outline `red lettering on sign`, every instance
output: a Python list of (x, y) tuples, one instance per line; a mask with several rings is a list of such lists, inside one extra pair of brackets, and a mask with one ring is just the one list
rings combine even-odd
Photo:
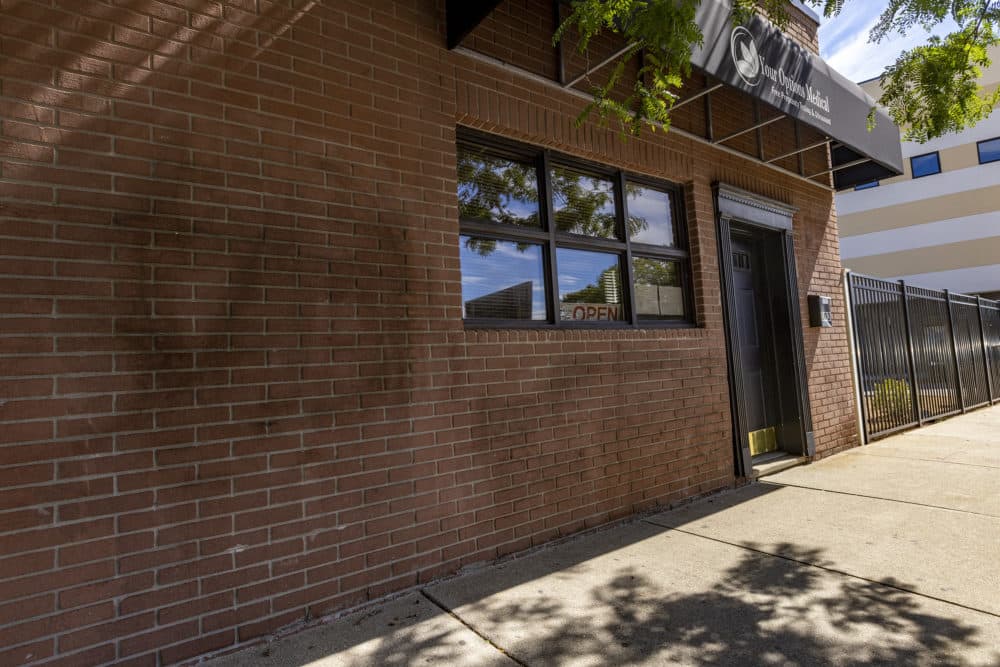
[(616, 305), (594, 304), (579, 304), (573, 306), (568, 315), (573, 321), (611, 321), (619, 319), (620, 310), (620, 306)]

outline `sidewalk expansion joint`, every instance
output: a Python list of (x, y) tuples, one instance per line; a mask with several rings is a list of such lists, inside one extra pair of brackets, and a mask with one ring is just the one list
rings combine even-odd
[(913, 590), (875, 579), (865, 577), (834, 568), (825, 566), (783, 555), (709, 536), (645, 519), (646, 522), (658, 527), (665, 528), (694, 537), (730, 546), (747, 551), (780, 559), (845, 577), (874, 584), (885, 588), (899, 591), (911, 595), (940, 602), (952, 606), (987, 615), (996, 618), (1000, 618), (1000, 613), (989, 611), (944, 598)]
[(992, 465), (968, 463), (956, 461), (952, 461), (948, 459), (931, 459), (919, 457), (904, 456), (864, 451), (866, 452), (859, 452), (859, 455), (894, 459), (935, 463), (944, 463), (952, 465), (957, 465), (984, 469), (989, 470), (995, 470), (1000, 469), (1000, 465)]
[(833, 494), (880, 500), (890, 502), (945, 511), (984, 517), (996, 520), (1000, 520), (1000, 515), (986, 513), (930, 504), (871, 495), (853, 492), (832, 490), (785, 482), (763, 481), (760, 484), (770, 484), (774, 486), (780, 486)]
[(428, 592), (426, 589), (422, 588), (418, 590), (422, 596), (442, 611), (450, 616), (489, 645), (520, 667), (529, 667), (526, 663), (520, 660), (511, 654), (462, 618)]

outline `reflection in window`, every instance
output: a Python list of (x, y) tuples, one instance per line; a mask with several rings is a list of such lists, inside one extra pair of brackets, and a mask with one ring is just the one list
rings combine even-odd
[(533, 164), (490, 155), (472, 148), (460, 147), (458, 155), (458, 190), (460, 217), (530, 227), (541, 227), (539, 211), (536, 169)]
[(554, 167), (551, 174), (551, 182), (556, 229), (561, 232), (565, 232), (609, 239), (617, 237), (614, 186), (611, 180), (597, 176), (584, 174), (564, 167)]
[(880, 184), (879, 180), (875, 180), (855, 185), (854, 190), (859, 191), (874, 188), (879, 186)]
[(979, 142), (977, 146), (980, 164), (990, 163), (991, 162), (1000, 161), (1000, 137)]
[(640, 320), (664, 320), (684, 318), (684, 295), (681, 278), (681, 262), (639, 257), (633, 257), (633, 282), (635, 291), (636, 309)]
[(560, 310), (560, 318), (564, 321), (609, 321), (626, 319), (622, 301), (621, 274), (618, 254), (558, 248), (557, 257)]
[(626, 185), (627, 193), (628, 231), (633, 242), (672, 247), (676, 244), (672, 218), (670, 197), (669, 193), (630, 183)]
[[(567, 326), (599, 323), (650, 327), (692, 324), (688, 250), (678, 192), (669, 185), (606, 167), (587, 165), (572, 158), (497, 137), (460, 136), (458, 144), (458, 196), (463, 315), (469, 326)], [(638, 297), (640, 308), (633, 310)]]
[(526, 320), (545, 321), (546, 309), (542, 245), (461, 235), (461, 261), (463, 316), (468, 319)]
[(936, 174), (941, 172), (939, 157), (938, 152), (934, 152), (918, 156), (911, 157), (911, 167), (913, 178), (921, 177)]

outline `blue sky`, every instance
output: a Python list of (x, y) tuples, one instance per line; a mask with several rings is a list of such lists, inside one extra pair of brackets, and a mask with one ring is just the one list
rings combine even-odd
[[(841, 15), (832, 19), (821, 18), (822, 22), (819, 33), (820, 45), (823, 58), (835, 69), (852, 81), (858, 82), (879, 76), (887, 64), (894, 62), (899, 53), (925, 42), (929, 34), (919, 27), (914, 28), (905, 36), (891, 35), (879, 44), (868, 43), (868, 35), (881, 13), (888, 4), (888, 0), (850, 0)], [(953, 30), (955, 26), (950, 20), (935, 29), (935, 34), (944, 34)]]

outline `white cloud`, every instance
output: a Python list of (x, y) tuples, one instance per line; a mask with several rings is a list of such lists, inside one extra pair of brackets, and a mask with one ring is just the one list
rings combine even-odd
[(902, 51), (911, 49), (924, 43), (931, 34), (944, 35), (957, 27), (950, 19), (939, 26), (930, 34), (917, 25), (906, 36), (892, 34), (880, 43), (869, 43), (869, 33), (888, 3), (887, 0), (879, 0), (875, 2), (848, 2), (840, 15), (832, 19), (824, 19), (819, 32), (819, 38), (823, 58), (836, 70), (852, 81), (862, 81), (877, 77), (893, 62)]
[(515, 243), (511, 242), (503, 242), (497, 244), (494, 251), (497, 254), (508, 258), (522, 260), (522, 261), (539, 262), (540, 258), (538, 250), (538, 246), (533, 246), (528, 249), (523, 250), (519, 249)]

